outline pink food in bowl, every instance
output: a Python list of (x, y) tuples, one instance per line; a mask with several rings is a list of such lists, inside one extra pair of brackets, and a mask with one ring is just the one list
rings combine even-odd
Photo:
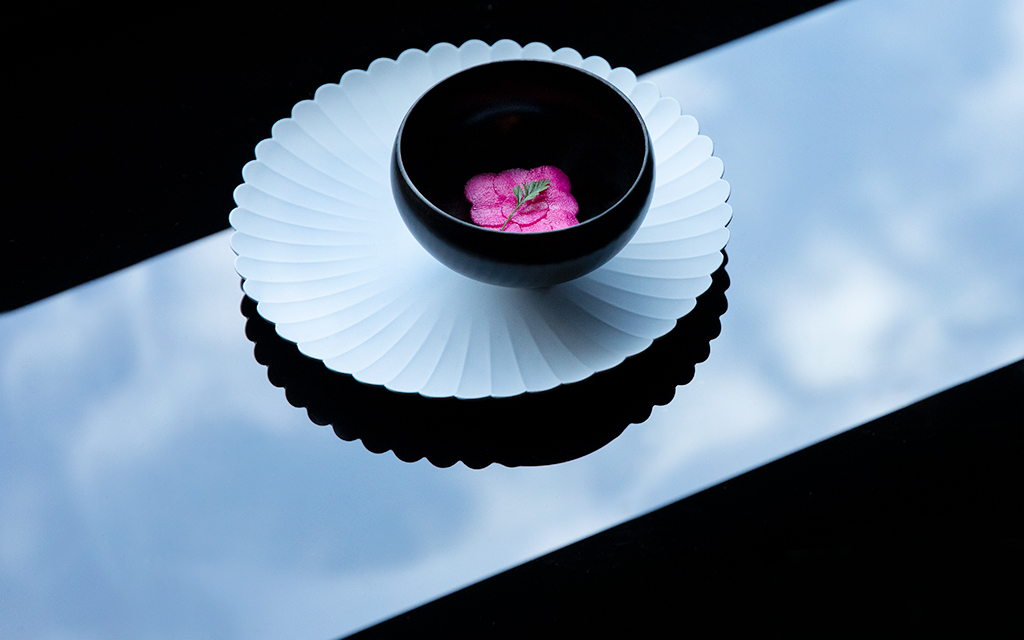
[[(542, 166), (530, 170), (510, 169), (497, 174), (490, 173), (480, 174), (470, 179), (465, 186), (465, 195), (471, 204), (471, 218), (474, 223), (483, 227), (515, 233), (529, 233), (555, 230), (577, 225), (578, 204), (571, 194), (571, 184), (566, 174), (555, 166)], [(521, 202), (517, 196), (525, 193), (531, 184), (542, 183), (546, 180), (549, 184), (533, 197)]]

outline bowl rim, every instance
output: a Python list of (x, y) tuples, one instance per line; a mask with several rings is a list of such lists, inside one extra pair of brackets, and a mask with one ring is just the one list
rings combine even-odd
[[(512, 237), (533, 237), (546, 236), (550, 234), (569, 233), (601, 218), (616, 208), (636, 190), (644, 175), (647, 164), (653, 161), (653, 149), (650, 134), (643, 117), (634, 103), (617, 87), (607, 80), (583, 68), (561, 62), (550, 60), (520, 58), (490, 61), (465, 68), (435, 83), (414, 101), (400, 123), (395, 139), (394, 150), (395, 163), (406, 186), (435, 214), (440, 214), (445, 219), (470, 229)], [(446, 212), (425, 197), (407, 173), (401, 153), (401, 140), (408, 118), (420, 103), (429, 93), (442, 84), (469, 71), (487, 66), (525, 63), (557, 66), (589, 76), (612, 90), (629, 106), (640, 126), (643, 137), (643, 158), (633, 182), (619, 199), (599, 213), (573, 226), (544, 231), (521, 233), (511, 233), (478, 225), (464, 221)]]

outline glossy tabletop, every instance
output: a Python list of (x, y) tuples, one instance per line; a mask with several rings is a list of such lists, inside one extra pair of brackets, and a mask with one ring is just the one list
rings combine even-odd
[(270, 382), (248, 339), (227, 231), (0, 317), (0, 637), (325, 638), (344, 635), (743, 472), (1024, 356), (1024, 3), (857, 1), (839, 3), (646, 75), (702, 124), (732, 186), (727, 309), (707, 359), (670, 402), (593, 454), (562, 464), (534, 467), (441, 468), (370, 451), (315, 424)]

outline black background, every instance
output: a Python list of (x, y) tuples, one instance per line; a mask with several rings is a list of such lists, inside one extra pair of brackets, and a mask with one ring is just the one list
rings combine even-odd
[(438, 41), (459, 45), (473, 37), (491, 43), (502, 38), (576, 48), (584, 56), (601, 55), (614, 66), (628, 66), (639, 75), (824, 4), (820, 2), (640, 2), (496, 1), (486, 2), (337, 2), (314, 8), (280, 4), (272, 8), (186, 10), (172, 6), (148, 5), (131, 10), (103, 10), (92, 7), (15, 13), (6, 19), (6, 101), (13, 112), (6, 126), (8, 170), (2, 241), (0, 310), (13, 309), (226, 228), (242, 166), (254, 157), (254, 147), (299, 100), (310, 99), (321, 84), (337, 82), (348, 69), (365, 69), (377, 57), (395, 58), (408, 47), (426, 50)]

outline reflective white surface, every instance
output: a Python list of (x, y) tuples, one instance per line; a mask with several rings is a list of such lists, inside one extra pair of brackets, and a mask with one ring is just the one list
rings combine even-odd
[(1024, 48), (1024, 3), (887, 3), (862, 0), (837, 4), (650, 75), (666, 95), (673, 95), (715, 141), (732, 187), (729, 308), (708, 360), (672, 402), (604, 448), (580, 460), (548, 468), (441, 469), (372, 453), (313, 424), (268, 382), (245, 336), (227, 231), (0, 318), (0, 637), (263, 638), (340, 636), (1024, 356)]

